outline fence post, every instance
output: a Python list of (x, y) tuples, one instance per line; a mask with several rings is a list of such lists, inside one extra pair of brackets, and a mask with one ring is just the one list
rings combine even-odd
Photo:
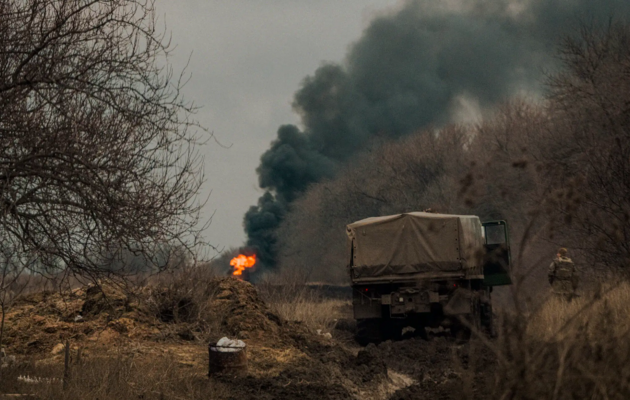
[(65, 347), (65, 357), (64, 364), (63, 385), (63, 391), (67, 390), (67, 387), (70, 374), (69, 368), (70, 354), (69, 342), (70, 341), (66, 340)]

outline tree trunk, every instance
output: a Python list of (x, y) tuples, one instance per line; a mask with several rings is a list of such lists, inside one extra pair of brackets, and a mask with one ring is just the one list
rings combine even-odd
[[(2, 313), (1, 321), (0, 322), (0, 357), (4, 358), (7, 354), (2, 353), (2, 347), (4, 330), (5, 322), (6, 309), (4, 303), (3, 303), (1, 304), (0, 305), (0, 310)], [(0, 360), (0, 383), (2, 380), (2, 370), (1, 365), (4, 360)]]

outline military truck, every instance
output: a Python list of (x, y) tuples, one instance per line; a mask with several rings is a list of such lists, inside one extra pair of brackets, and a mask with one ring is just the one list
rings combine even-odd
[(403, 329), (408, 327), (425, 336), (427, 327), (437, 328), (442, 327), (457, 337), (466, 338), (475, 330), (493, 333), (491, 293), (494, 286), (510, 284), (510, 250), (507, 223), (503, 221), (481, 222), (477, 216), (412, 212), (401, 214), (363, 219), (346, 226), (349, 243), (349, 269), (353, 291), (353, 310), (357, 325), (357, 338), (363, 344), (401, 337)]

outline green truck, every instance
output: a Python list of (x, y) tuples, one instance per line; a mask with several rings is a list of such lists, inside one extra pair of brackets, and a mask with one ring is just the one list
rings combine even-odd
[(448, 329), (457, 337), (467, 337), (474, 331), (494, 332), (491, 294), (494, 286), (511, 284), (510, 273), (510, 249), (507, 223), (503, 221), (481, 222), (477, 216), (411, 212), (402, 214), (363, 219), (346, 226), (349, 242), (349, 269), (353, 291), (353, 310), (357, 325), (357, 339), (363, 344), (401, 337), (403, 329), (409, 327), (425, 336), (427, 327)]

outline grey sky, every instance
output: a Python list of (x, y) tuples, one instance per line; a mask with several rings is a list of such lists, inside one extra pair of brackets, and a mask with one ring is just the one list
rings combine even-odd
[(197, 117), (206, 126), (213, 131), (220, 142), (233, 145), (228, 150), (211, 143), (204, 149), (207, 181), (204, 193), (212, 191), (206, 210), (207, 215), (216, 212), (207, 234), (208, 241), (217, 246), (240, 246), (245, 238), (242, 226), (243, 215), (250, 205), (255, 204), (261, 193), (255, 171), (261, 155), (275, 137), (279, 124), (298, 123), (298, 119), (291, 109), (292, 98), (302, 79), (313, 72), (325, 61), (342, 61), (349, 44), (357, 39), (374, 15), (397, 4), (399, 0), (157, 0), (159, 17), (164, 20), (177, 46), (172, 61), (176, 69), (184, 66), (191, 52), (192, 56), (188, 70), (193, 78), (185, 89), (186, 96), (203, 107)]

